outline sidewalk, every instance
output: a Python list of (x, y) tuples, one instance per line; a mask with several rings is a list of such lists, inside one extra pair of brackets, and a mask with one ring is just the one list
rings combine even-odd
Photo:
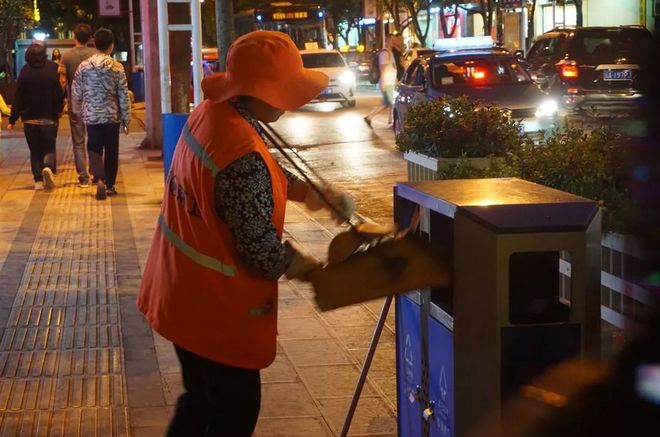
[[(138, 149), (142, 133), (121, 137), (118, 195), (102, 202), (94, 200), (94, 189), (77, 189), (69, 137), (61, 135), (58, 142), (58, 188), (51, 193), (33, 191), (25, 138), (0, 138), (0, 436), (163, 436), (182, 386), (176, 357), (170, 343), (151, 331), (134, 305), (142, 270), (156, 222), (163, 186), (161, 152)], [(313, 304), (313, 292), (307, 284), (284, 280), (280, 282), (278, 354), (274, 364), (262, 372), (262, 408), (255, 436), (314, 437), (339, 435), (350, 400), (383, 301), (379, 301), (320, 314)], [(396, 420), (394, 320), (392, 308), (349, 434), (355, 436), (396, 436)], [(312, 214), (292, 203), (288, 205), (284, 238), (295, 238), (319, 258), (324, 258), (331, 236), (340, 230), (325, 216)]]

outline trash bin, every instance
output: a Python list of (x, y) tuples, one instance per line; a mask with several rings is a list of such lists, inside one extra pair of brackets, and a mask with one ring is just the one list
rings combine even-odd
[(145, 102), (145, 93), (144, 72), (142, 71), (131, 72), (131, 84), (135, 102)]
[(453, 267), (452, 285), (447, 288), (418, 290), (396, 297), (396, 316), (398, 435), (402, 437), (465, 436), (473, 427), (499, 411), (506, 399), (554, 364), (575, 357), (597, 357), (600, 350), (600, 211), (593, 201), (518, 179), (447, 180), (397, 184), (394, 193), (394, 213), (396, 222), (407, 227), (417, 209), (420, 218), (417, 232), (433, 244), (450, 249)]
[(175, 149), (184, 126), (188, 118), (188, 114), (170, 113), (166, 113), (162, 115), (163, 141), (163, 146), (162, 153), (165, 179), (167, 179)]

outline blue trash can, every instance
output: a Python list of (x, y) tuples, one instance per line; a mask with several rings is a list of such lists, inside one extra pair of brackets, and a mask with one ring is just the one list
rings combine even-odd
[(163, 138), (163, 147), (162, 151), (165, 179), (167, 179), (172, 160), (176, 146), (183, 128), (188, 118), (188, 114), (171, 113), (162, 114)]
[(144, 75), (144, 71), (131, 72), (131, 84), (135, 102), (145, 102), (145, 92)]

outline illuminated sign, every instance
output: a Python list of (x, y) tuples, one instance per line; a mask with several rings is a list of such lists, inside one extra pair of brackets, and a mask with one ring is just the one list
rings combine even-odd
[(301, 19), (308, 19), (308, 11), (293, 11), (291, 12), (275, 12), (271, 15), (273, 20), (280, 20)]

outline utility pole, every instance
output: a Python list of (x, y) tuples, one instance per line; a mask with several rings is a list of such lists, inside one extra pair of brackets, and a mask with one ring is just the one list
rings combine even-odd
[(158, 18), (157, 3), (152, 0), (140, 0), (141, 39), (143, 46), (143, 60), (145, 83), (145, 107), (146, 129), (146, 137), (141, 147), (162, 148), (162, 133), (161, 106), (159, 103), (161, 99), (159, 74), (160, 68), (158, 33)]
[[(171, 95), (172, 113), (179, 113), (184, 114), (189, 112), (189, 94), (191, 83), (191, 70), (190, 63), (192, 58), (191, 43), (191, 32), (186, 30), (178, 30), (170, 33), (169, 40), (170, 43), (169, 48), (170, 57), (169, 57), (171, 80)], [(170, 18), (169, 24), (173, 25), (190, 23), (190, 3), (167, 3), (168, 15)]]
[(233, 0), (216, 0), (216, 25), (217, 41), (220, 72), (226, 72), (226, 58), (229, 47), (235, 38), (234, 25), (234, 19)]

